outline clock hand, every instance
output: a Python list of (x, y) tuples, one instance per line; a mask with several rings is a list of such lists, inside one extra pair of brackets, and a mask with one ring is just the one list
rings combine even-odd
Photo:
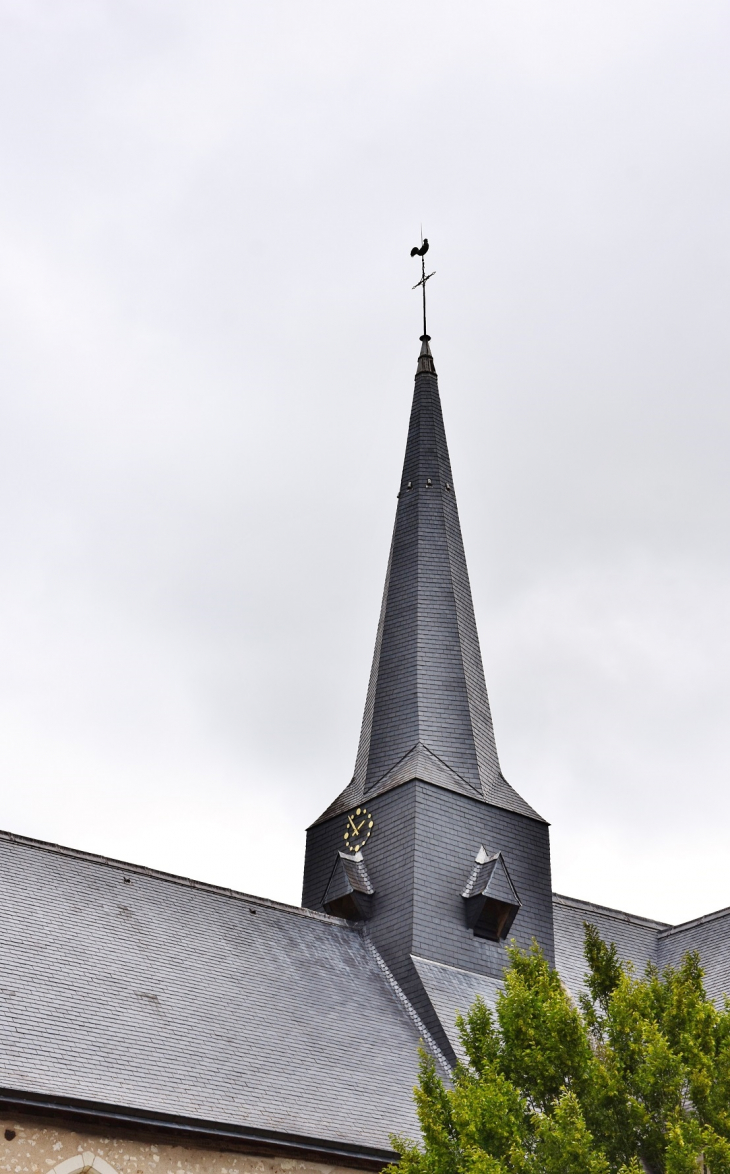
[(357, 834), (358, 834), (359, 829), (357, 827), (354, 822), (352, 818), (352, 816), (348, 816), (348, 820), (352, 827), (356, 835)]
[(364, 825), (366, 821), (367, 820), (363, 819), (360, 824), (360, 825), (356, 827), (356, 831), (358, 835), (361, 829)]

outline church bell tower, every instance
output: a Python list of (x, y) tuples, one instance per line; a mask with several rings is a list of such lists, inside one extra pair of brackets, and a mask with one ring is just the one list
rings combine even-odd
[(505, 964), (505, 944), (512, 939), (527, 948), (535, 937), (552, 964), (554, 955), (548, 823), (509, 785), (501, 773), (482, 663), (434, 362), (424, 324), (393, 535), (354, 775), (348, 786), (308, 830), (302, 905), (362, 922), (371, 940), (446, 1055), (453, 1061), (454, 1053), (435, 1007), (444, 966), (463, 973), (465, 983), (498, 983)]

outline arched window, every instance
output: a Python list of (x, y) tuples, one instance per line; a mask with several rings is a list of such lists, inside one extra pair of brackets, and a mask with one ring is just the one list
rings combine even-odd
[(48, 1174), (117, 1174), (116, 1170), (102, 1158), (91, 1152), (85, 1152), (66, 1159), (54, 1167)]

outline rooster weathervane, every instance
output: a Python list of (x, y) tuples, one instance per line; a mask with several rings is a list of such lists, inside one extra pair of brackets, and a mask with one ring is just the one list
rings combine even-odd
[(423, 334), (420, 339), (423, 341), (428, 341), (430, 336), (427, 335), (426, 316), (426, 283), (431, 277), (435, 275), (435, 270), (427, 275), (425, 274), (425, 255), (429, 249), (429, 244), (428, 239), (422, 236), (422, 242), (420, 247), (416, 246), (411, 249), (410, 257), (420, 256), (422, 264), (422, 278), (411, 288), (416, 289), (422, 287), (423, 307)]

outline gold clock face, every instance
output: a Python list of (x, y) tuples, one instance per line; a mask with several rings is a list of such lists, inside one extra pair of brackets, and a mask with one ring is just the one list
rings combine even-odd
[(373, 829), (373, 817), (363, 805), (347, 816), (344, 834), (344, 840), (347, 848), (354, 853), (359, 851), (370, 837)]

